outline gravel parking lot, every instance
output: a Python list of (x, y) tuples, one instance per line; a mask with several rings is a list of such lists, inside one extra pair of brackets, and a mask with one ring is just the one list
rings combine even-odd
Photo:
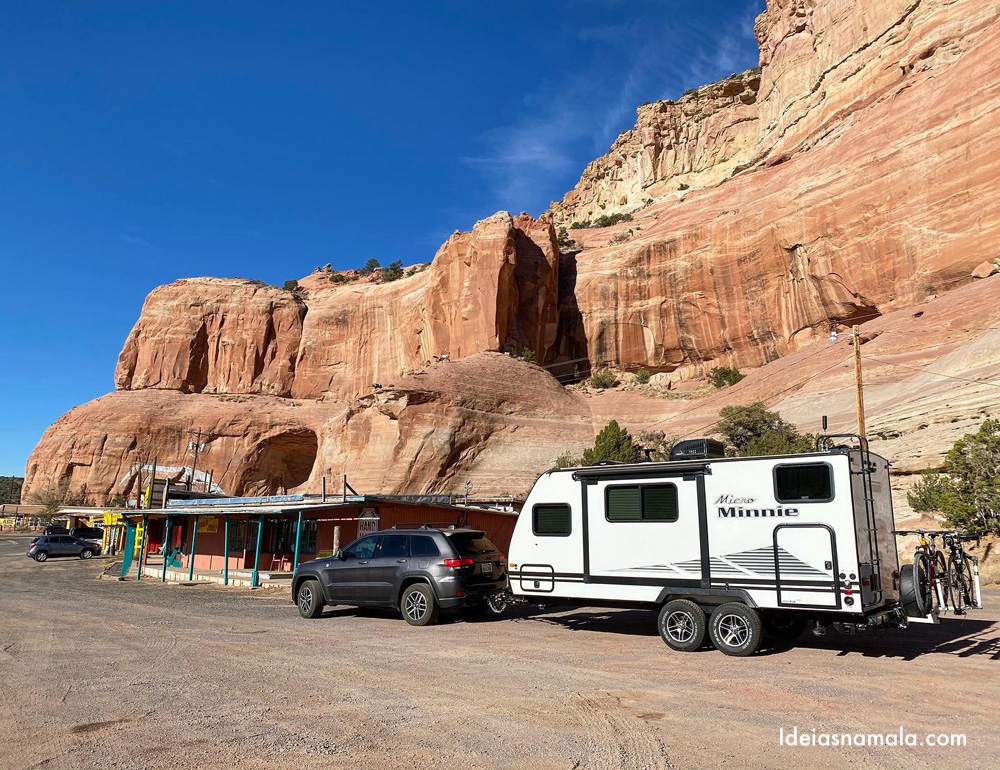
[[(55, 560), (40, 565), (24, 557), (28, 538), (1, 535), (0, 548), (0, 768), (106, 768), (220, 767), (233, 768), (610, 768), (922, 766), (976, 767), (1000, 765), (995, 716), (1000, 682), (1000, 593), (987, 594), (988, 609), (968, 619), (873, 635), (808, 637), (796, 648), (734, 660), (712, 650), (683, 654), (670, 652), (656, 634), (653, 613), (621, 610), (521, 609), (505, 620), (472, 622), (450, 617), (437, 626), (415, 629), (387, 613), (335, 609), (314, 622), (300, 619), (287, 593), (98, 579), (108, 561)], [(922, 740), (927, 733), (965, 733), (967, 747), (780, 747), (779, 732), (898, 733), (900, 727)]]

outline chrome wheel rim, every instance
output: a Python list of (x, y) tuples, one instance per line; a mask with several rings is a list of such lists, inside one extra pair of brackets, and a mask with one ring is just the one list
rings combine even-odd
[(669, 614), (666, 620), (665, 626), (666, 634), (672, 641), (683, 644), (689, 642), (693, 639), (695, 632), (695, 626), (694, 621), (688, 612), (680, 611), (676, 611)]
[(41, 561), (45, 561), (47, 558), (47, 554), (43, 552), (40, 553), (36, 555), (36, 560)]
[(92, 552), (88, 551), (83, 551), (82, 554), (82, 558), (84, 559), (88, 559), (92, 557)]
[(743, 617), (733, 614), (729, 614), (724, 616), (720, 619), (717, 627), (720, 640), (729, 646), (738, 648), (744, 646), (750, 637), (751, 633), (749, 625)]
[(300, 589), (299, 596), (299, 608), (302, 613), (307, 613), (311, 607), (312, 599), (312, 590), (307, 586)]
[(405, 611), (408, 617), (413, 620), (421, 620), (426, 613), (427, 609), (427, 601), (424, 595), (420, 591), (415, 591), (407, 596), (405, 603)]

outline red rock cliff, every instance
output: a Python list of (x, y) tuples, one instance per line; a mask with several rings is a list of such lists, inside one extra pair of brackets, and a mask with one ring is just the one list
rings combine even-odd
[[(205, 399), (213, 399), (206, 430), (226, 438), (219, 471), (233, 492), (307, 486), (335, 467), (368, 474), (375, 488), (403, 491), (447, 488), (457, 469), (485, 485), (478, 491), (504, 491), (504, 478), (528, 478), (561, 452), (579, 445), (607, 415), (558, 396), (558, 386), (540, 370), (499, 356), (467, 371), (427, 365), (445, 353), (453, 361), (490, 351), (531, 349), (542, 364), (642, 366), (686, 378), (718, 362), (753, 366), (773, 360), (827, 333), (829, 322), (872, 318), (966, 283), (973, 267), (1000, 256), (1000, 82), (995, 73), (1000, 45), (1000, 4), (983, 0), (770, 0), (756, 25), (761, 68), (671, 102), (640, 107), (637, 126), (590, 166), (553, 213), (556, 222), (627, 210), (634, 221), (609, 228), (571, 231), (583, 248), (559, 255), (550, 220), (498, 214), (447, 240), (426, 271), (391, 283), (336, 286), (319, 273), (303, 280), (301, 296), (244, 282), (191, 278), (152, 292), (118, 362), (116, 393), (73, 411), (49, 428), (28, 463), (26, 488), (67, 478), (98, 496), (114, 491), (151, 437), (183, 463), (182, 426), (197, 427)], [(650, 412), (621, 396), (616, 410)], [(532, 405), (523, 412), (511, 408), (511, 394)]]

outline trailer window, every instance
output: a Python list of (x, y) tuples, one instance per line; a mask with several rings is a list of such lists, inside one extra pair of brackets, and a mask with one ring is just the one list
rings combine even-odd
[(540, 504), (533, 507), (532, 516), (533, 534), (543, 536), (568, 536), (571, 531), (571, 514), (570, 507), (565, 504)]
[(783, 503), (798, 502), (827, 502), (833, 499), (832, 467), (826, 463), (812, 463), (810, 464), (780, 465), (775, 467), (774, 472), (775, 494), (777, 502)]
[(636, 522), (641, 521), (672, 522), (678, 519), (677, 489), (675, 484), (658, 484), (656, 485), (614, 486), (606, 488), (606, 519), (611, 522)]

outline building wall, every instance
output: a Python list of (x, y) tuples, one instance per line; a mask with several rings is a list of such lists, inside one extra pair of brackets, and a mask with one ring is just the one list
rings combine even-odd
[[(299, 561), (331, 555), (336, 547), (336, 530), (339, 526), (339, 547), (343, 547), (359, 537), (359, 528), (365, 533), (428, 523), (457, 523), (484, 530), (488, 538), (506, 555), (518, 515), (504, 512), (392, 503), (340, 507), (319, 511), (310, 511), (304, 520), (317, 519), (316, 549), (307, 550), (304, 535)], [(225, 565), (224, 548), (224, 517), (203, 515), (200, 519), (199, 531), (195, 545), (194, 567), (198, 570), (221, 571)], [(265, 518), (259, 566), (260, 571), (291, 570), (294, 557), (294, 545), (284, 552), (272, 553), (269, 549), (272, 528), (279, 517)], [(229, 554), (229, 569), (252, 569), (256, 543), (256, 527), (251, 523), (247, 528), (245, 548), (231, 548)], [(175, 534), (183, 532), (182, 561), (184, 568), (189, 567), (192, 522), (186, 522), (184, 527), (172, 526), (171, 543), (176, 544)], [(231, 545), (234, 541), (237, 522), (256, 519), (243, 515), (230, 517)], [(149, 529), (162, 531), (162, 524)], [(369, 530), (365, 525), (365, 521), (374, 516), (370, 519)]]

